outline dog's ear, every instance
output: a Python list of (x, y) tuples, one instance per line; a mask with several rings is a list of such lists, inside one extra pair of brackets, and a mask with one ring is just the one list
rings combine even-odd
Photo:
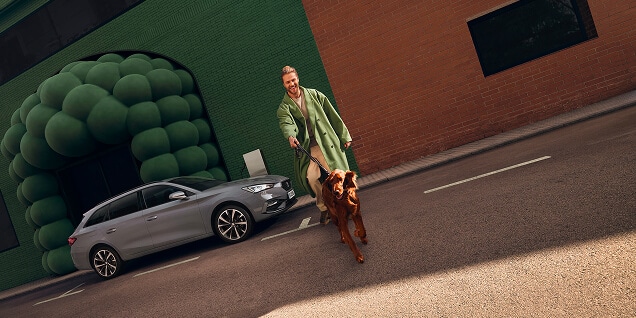
[(331, 184), (333, 180), (335, 174), (334, 172), (336, 171), (331, 171), (333, 172), (330, 172), (328, 176), (325, 180), (323, 184)]
[(345, 187), (348, 188), (353, 188), (357, 189), (358, 188), (356, 180), (357, 176), (355, 172), (353, 171), (347, 171), (345, 175)]

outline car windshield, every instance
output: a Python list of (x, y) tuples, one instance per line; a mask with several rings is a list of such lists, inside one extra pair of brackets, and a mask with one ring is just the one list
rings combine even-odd
[(227, 181), (211, 179), (203, 178), (190, 178), (184, 177), (182, 178), (178, 178), (171, 180), (171, 182), (177, 184), (195, 189), (201, 191), (215, 187)]

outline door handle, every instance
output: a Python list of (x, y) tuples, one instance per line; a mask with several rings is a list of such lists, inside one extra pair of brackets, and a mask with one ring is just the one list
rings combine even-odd
[(157, 219), (159, 217), (155, 215), (155, 216), (148, 217), (147, 220), (148, 221), (152, 221)]
[(116, 232), (116, 228), (113, 228), (109, 229), (106, 233), (106, 234), (110, 234)]

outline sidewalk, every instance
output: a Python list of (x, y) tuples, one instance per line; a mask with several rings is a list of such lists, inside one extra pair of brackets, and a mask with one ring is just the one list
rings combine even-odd
[[(494, 136), (490, 137), (433, 155), (425, 157), (358, 178), (358, 184), (361, 189), (379, 184), (430, 168), (438, 166), (476, 154), (566, 126), (615, 111), (636, 105), (636, 90), (576, 110)], [(94, 275), (93, 271), (79, 271), (60, 277), (51, 277), (42, 279), (0, 292), (0, 301), (54, 285), (73, 277), (85, 275)], [(298, 203), (291, 209), (298, 209), (314, 204), (314, 199), (306, 195), (298, 198)]]

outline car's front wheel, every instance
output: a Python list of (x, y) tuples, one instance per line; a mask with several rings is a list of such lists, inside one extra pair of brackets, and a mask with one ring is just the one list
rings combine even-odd
[(213, 219), (213, 229), (216, 235), (225, 242), (232, 243), (242, 242), (250, 236), (253, 230), (254, 222), (250, 214), (244, 208), (230, 205), (224, 207), (214, 214)]
[(123, 268), (123, 262), (120, 256), (112, 248), (105, 246), (100, 246), (94, 250), (91, 256), (91, 263), (93, 268), (97, 274), (101, 277), (105, 279), (109, 279), (114, 277), (120, 274)]

